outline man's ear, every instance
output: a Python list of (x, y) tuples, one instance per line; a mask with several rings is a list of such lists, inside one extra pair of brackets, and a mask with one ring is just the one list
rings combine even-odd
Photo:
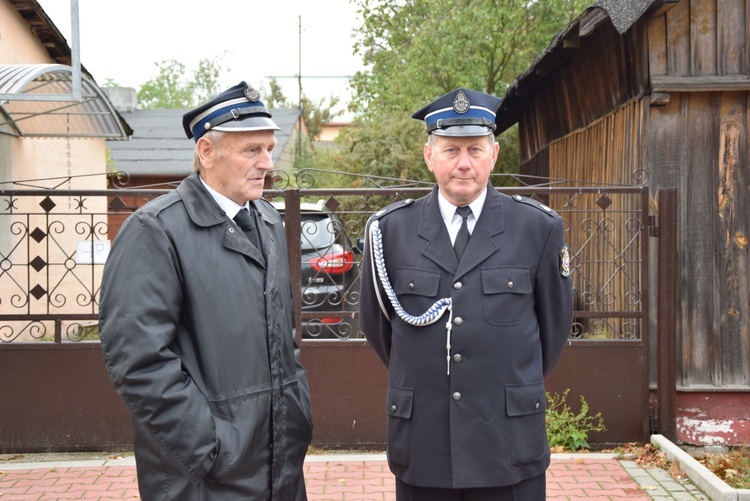
[(492, 166), (493, 171), (496, 164), (496, 163), (499, 158), (499, 147), (500, 147), (498, 142), (494, 142), (493, 145), (493, 150), (492, 157), (493, 155)]
[(211, 169), (215, 155), (215, 147), (212, 141), (209, 140), (204, 137), (201, 137), (196, 144), (196, 148), (195, 150), (201, 162), (201, 167), (205, 169)]
[(425, 163), (430, 171), (433, 172), (431, 156), (432, 158), (432, 148), (429, 144), (425, 143), (423, 150), (423, 154)]

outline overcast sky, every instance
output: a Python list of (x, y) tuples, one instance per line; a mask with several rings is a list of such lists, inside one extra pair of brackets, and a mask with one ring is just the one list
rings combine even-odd
[[(217, 0), (211, 1), (189, 0), (132, 0), (116, 2), (108, 0), (79, 0), (81, 62), (101, 86), (108, 78), (122, 86), (138, 88), (150, 78), (159, 74), (155, 63), (168, 59), (175, 59), (185, 64), (189, 71), (194, 70), (201, 58), (221, 57), (226, 50), (225, 65), (229, 70), (224, 86), (228, 87), (244, 80), (254, 86), (267, 85), (267, 76), (277, 76), (287, 98), (296, 102), (298, 95), (298, 80), (294, 76), (301, 73), (303, 93), (315, 101), (335, 94), (344, 101), (348, 100), (348, 77), (361, 68), (361, 58), (353, 55), (353, 30), (360, 26), (355, 9), (347, 0)], [(71, 46), (70, 0), (38, 0)]]

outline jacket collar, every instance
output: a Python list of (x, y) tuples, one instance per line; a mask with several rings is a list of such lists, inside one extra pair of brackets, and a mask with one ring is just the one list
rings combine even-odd
[[(260, 251), (246, 239), (237, 226), (229, 221), (228, 217), (201, 182), (198, 173), (194, 172), (182, 181), (177, 188), (177, 192), (182, 199), (188, 215), (195, 224), (202, 227), (207, 227), (219, 225), (224, 225), (225, 229), (223, 244), (226, 248), (243, 254), (258, 262), (262, 267), (266, 267), (266, 260)], [(279, 221), (278, 215), (270, 211), (261, 203), (256, 203), (262, 218), (267, 222), (273, 224)], [(259, 227), (261, 238), (264, 242), (268, 241), (267, 230)]]
[(437, 184), (430, 194), (426, 196), (420, 217), (418, 235), (426, 240), (427, 244), (422, 251), (423, 255), (457, 277), (464, 274), (478, 265), (499, 249), (499, 244), (492, 238), (504, 231), (503, 198), (488, 182), (488, 191), (481, 215), (474, 228), (469, 244), (459, 265), (451, 244), (450, 239), (438, 206), (438, 189)]
[(197, 172), (193, 172), (192, 174), (183, 180), (177, 188), (177, 191), (183, 201), (189, 216), (194, 223), (199, 226), (206, 227), (225, 223), (227, 216), (202, 184)]
[[(224, 223), (227, 215), (216, 202), (211, 195), (205, 188), (202, 183), (197, 172), (194, 172), (183, 180), (177, 188), (177, 191), (184, 203), (189, 216), (195, 224), (206, 227)], [(279, 215), (276, 211), (272, 210), (264, 203), (257, 201), (251, 201), (255, 206), (264, 221), (270, 224), (277, 224), (281, 222)], [(205, 209), (210, 207), (210, 211)]]

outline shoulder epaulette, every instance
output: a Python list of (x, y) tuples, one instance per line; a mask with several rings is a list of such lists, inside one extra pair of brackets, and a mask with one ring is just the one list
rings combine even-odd
[(555, 211), (546, 205), (533, 199), (521, 196), (522, 195), (512, 195), (511, 198), (517, 202), (525, 204), (533, 207), (554, 218), (557, 215)]
[(389, 205), (373, 214), (372, 219), (374, 220), (379, 219), (388, 214), (398, 209), (411, 205), (415, 201), (410, 198), (408, 199), (402, 200)]

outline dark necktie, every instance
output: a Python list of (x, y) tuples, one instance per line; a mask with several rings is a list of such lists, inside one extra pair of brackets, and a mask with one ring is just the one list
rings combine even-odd
[(460, 261), (468, 243), (470, 236), (468, 229), (467, 219), (471, 212), (471, 208), (468, 206), (464, 206), (456, 208), (456, 212), (462, 217), (462, 222), (454, 243), (454, 249), (459, 262)]
[(243, 208), (237, 214), (234, 218), (234, 220), (243, 231), (252, 244), (257, 248), (260, 249), (258, 234), (254, 218), (250, 211)]

